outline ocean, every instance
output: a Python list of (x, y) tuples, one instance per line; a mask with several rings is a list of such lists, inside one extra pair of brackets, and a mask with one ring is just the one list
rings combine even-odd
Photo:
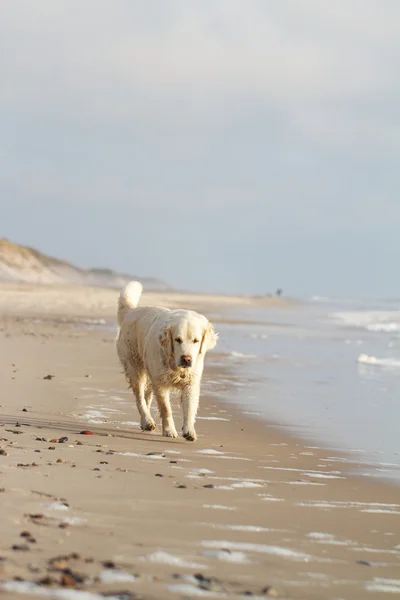
[(240, 406), (243, 411), (281, 427), (293, 435), (309, 440), (311, 444), (329, 449), (346, 451), (351, 460), (361, 465), (363, 473), (400, 481), (400, 309), (400, 300), (334, 300), (315, 297), (282, 309), (252, 308), (224, 310), (223, 316), (246, 321), (242, 324), (217, 323), (216, 328), (220, 335), (217, 351), (225, 355), (216, 356), (225, 366), (228, 359), (233, 386), (226, 387), (227, 381), (220, 382), (204, 379), (206, 389)]

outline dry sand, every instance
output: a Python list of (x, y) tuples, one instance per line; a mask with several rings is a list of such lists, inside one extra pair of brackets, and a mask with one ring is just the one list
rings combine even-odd
[[(44, 317), (52, 316), (64, 319), (77, 318), (110, 318), (115, 319), (115, 309), (116, 299), (119, 292), (111, 288), (64, 285), (36, 285), (0, 282), (0, 315), (7, 316), (29, 316)], [(194, 310), (204, 310), (208, 312), (234, 306), (253, 306), (282, 307), (289, 306), (293, 303), (290, 299), (280, 298), (273, 296), (245, 296), (203, 295), (172, 291), (166, 292), (149, 292), (145, 290), (141, 298), (141, 305), (156, 305), (167, 306), (171, 308), (188, 308)]]
[[(2, 384), (0, 428), (1, 524), (0, 572), (3, 598), (20, 598), (22, 593), (34, 593), (41, 597), (93, 600), (107, 594), (124, 598), (239, 598), (273, 596), (298, 599), (383, 598), (390, 592), (400, 592), (400, 489), (372, 478), (355, 477), (339, 455), (290, 438), (274, 426), (254, 420), (211, 396), (203, 396), (197, 426), (199, 437), (197, 443), (162, 438), (159, 432), (140, 433), (137, 412), (117, 362), (112, 333), (86, 329), (64, 321), (109, 317), (117, 292), (67, 288), (37, 288), (5, 286), (0, 288), (0, 376)], [(204, 310), (223, 310), (223, 304), (236, 300), (184, 296), (174, 300)], [(213, 366), (213, 353), (209, 353), (205, 375), (211, 380), (230, 375)], [(157, 295), (157, 304), (175, 305), (170, 296)], [(90, 429), (94, 435), (79, 434)]]

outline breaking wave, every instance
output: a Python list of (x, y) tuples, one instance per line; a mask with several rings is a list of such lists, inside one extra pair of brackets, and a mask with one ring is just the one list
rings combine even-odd
[(358, 363), (362, 364), (382, 367), (393, 368), (400, 368), (400, 359), (384, 358), (379, 358), (365, 354), (361, 354), (358, 359)]
[(400, 311), (377, 311), (352, 311), (338, 312), (331, 315), (337, 324), (350, 328), (362, 329), (373, 332), (382, 333), (400, 333)]

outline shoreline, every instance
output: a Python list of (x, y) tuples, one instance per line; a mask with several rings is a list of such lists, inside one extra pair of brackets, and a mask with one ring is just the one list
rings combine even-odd
[[(351, 474), (350, 465), (337, 460), (347, 453), (334, 453), (289, 435), (274, 424), (249, 417), (236, 406), (208, 392), (202, 395), (197, 430), (200, 438), (194, 444), (141, 432), (134, 423), (138, 418), (135, 405), (120, 372), (111, 333), (51, 323), (30, 323), (5, 319), (0, 334), (0, 372), (4, 393), (1, 411), (1, 447), (7, 454), (0, 457), (4, 530), (0, 553), (1, 579), (9, 582), (2, 592), (5, 598), (20, 597), (20, 593), (39, 593), (56, 598), (66, 571), (83, 576), (70, 590), (81, 589), (99, 595), (124, 590), (150, 598), (219, 597), (264, 597), (269, 591), (285, 598), (382, 597), (383, 592), (400, 585), (395, 582), (400, 564), (398, 488), (383, 480)], [(213, 365), (213, 353), (209, 353), (205, 370), (207, 390), (215, 379), (229, 379), (229, 366)], [(37, 542), (25, 542), (21, 532), (28, 531)], [(69, 438), (63, 445), (50, 441), (64, 436)], [(78, 434), (86, 428), (93, 430), (93, 437)], [(65, 557), (54, 567), (54, 557)], [(23, 551), (12, 548), (23, 545), (30, 549)], [(206, 581), (193, 576), (201, 572)]]
[[(0, 333), (12, 330), (16, 324), (30, 334), (35, 335), (32, 329), (39, 327), (48, 328), (52, 331), (67, 327), (77, 331), (81, 329), (96, 332), (101, 336), (107, 336), (116, 331), (115, 303), (119, 293), (119, 289), (70, 284), (39, 284), (12, 282), (0, 282), (0, 318)], [(168, 306), (172, 308), (186, 304), (189, 308), (208, 314), (215, 324), (244, 325), (257, 325), (267, 327), (291, 327), (286, 323), (227, 316), (225, 310), (236, 306), (286, 309), (298, 305), (300, 301), (272, 296), (235, 296), (214, 294), (183, 292), (172, 290), (143, 291), (143, 304)], [(373, 477), (380, 464), (371, 460), (367, 462), (351, 460), (357, 452), (365, 452), (342, 447), (331, 447), (324, 445), (321, 439), (311, 439), (305, 434), (289, 431), (291, 425), (259, 413), (264, 426), (277, 429), (283, 436), (292, 440), (310, 444), (319, 449), (330, 452), (340, 457), (343, 463), (356, 470), (348, 472), (355, 477)], [(249, 414), (257, 410), (244, 411), (237, 402), (226, 402), (218, 396), (218, 402), (238, 412), (244, 417), (259, 422), (258, 418)], [(396, 487), (400, 484), (398, 479), (375, 475), (377, 482)], [(217, 348), (208, 359), (209, 364), (212, 360), (225, 359), (230, 352), (220, 352)], [(54, 304), (54, 297), (65, 296), (66, 291), (68, 300), (61, 307)], [(226, 365), (226, 378), (233, 378), (234, 365)], [(20, 306), (15, 301), (15, 291), (20, 295)], [(219, 315), (209, 315), (215, 308), (219, 311)], [(367, 473), (361, 473), (366, 468), (371, 468)], [(18, 315), (18, 308), (24, 313)]]
[[(119, 293), (119, 289), (69, 284), (38, 284), (11, 282), (0, 282), (0, 332), (6, 332), (17, 324), (33, 335), (32, 327), (48, 327), (58, 329), (65, 327), (94, 331), (98, 329), (100, 336), (116, 332), (115, 303)], [(168, 306), (172, 308), (185, 305), (194, 310), (208, 314), (210, 319), (218, 325), (257, 325), (263, 327), (291, 327), (287, 323), (228, 316), (226, 311), (233, 307), (244, 307), (282, 309), (293, 308), (301, 303), (293, 300), (271, 296), (236, 296), (182, 292), (174, 290), (160, 291), (145, 291), (143, 293), (143, 304)], [(322, 436), (311, 439), (304, 433), (294, 433), (290, 424), (260, 413), (260, 417), (266, 426), (277, 428), (284, 436), (296, 441), (305, 442), (340, 456), (353, 469), (352, 474), (356, 477), (376, 477), (377, 482), (397, 487), (400, 485), (400, 479), (376, 474), (381, 466), (394, 466), (380, 463), (369, 455), (367, 461), (356, 461), (355, 453), (367, 453), (361, 450), (353, 450), (346, 447), (323, 445)], [(229, 408), (233, 407), (245, 417), (252, 418), (249, 413), (258, 411), (250, 409), (248, 415), (236, 401), (226, 404)], [(227, 348), (222, 353), (217, 348), (210, 359), (226, 359), (230, 354)], [(235, 365), (229, 365), (227, 371), (226, 378), (232, 378)], [(54, 303), (54, 298), (60, 299), (60, 295), (64, 301)], [(19, 301), (15, 302), (15, 291), (19, 296)], [(216, 308), (219, 314), (209, 314)]]

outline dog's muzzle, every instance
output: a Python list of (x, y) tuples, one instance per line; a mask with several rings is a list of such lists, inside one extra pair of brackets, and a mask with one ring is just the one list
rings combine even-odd
[(182, 355), (180, 361), (180, 366), (184, 367), (185, 368), (191, 367), (192, 363), (192, 359), (191, 356), (187, 355)]

